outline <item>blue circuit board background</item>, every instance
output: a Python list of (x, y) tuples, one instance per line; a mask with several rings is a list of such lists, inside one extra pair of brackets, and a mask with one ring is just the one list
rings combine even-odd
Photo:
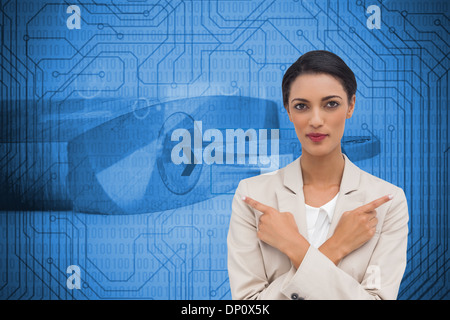
[[(362, 169), (403, 188), (407, 197), (410, 213), (407, 269), (400, 288), (399, 299), (446, 299), (450, 298), (449, 249), (449, 132), (448, 81), (449, 59), (449, 1), (336, 1), (263, 0), (259, 1), (171, 1), (167, 0), (141, 1), (103, 0), (69, 1), (0, 1), (1, 121), (0, 156), (0, 299), (230, 299), (226, 253), (226, 240), (232, 199), (240, 174), (225, 175), (232, 167), (203, 165), (195, 180), (186, 180), (194, 189), (179, 189), (184, 195), (176, 202), (169, 198), (171, 191), (151, 191), (169, 204), (144, 207), (139, 203), (140, 212), (116, 204), (148, 194), (151, 172), (126, 169), (136, 161), (147, 160), (137, 166), (157, 168), (150, 152), (142, 151), (141, 135), (129, 135), (134, 120), (144, 128), (160, 130), (162, 123), (150, 113), (168, 109), (173, 101), (190, 116), (205, 101), (209, 111), (202, 116), (204, 127), (227, 129), (227, 99), (244, 97), (249, 110), (257, 110), (262, 100), (274, 123), (261, 121), (247, 127), (280, 129), (280, 154), (284, 164), (300, 155), (301, 148), (282, 105), (281, 80), (286, 69), (303, 53), (317, 49), (330, 50), (341, 56), (355, 73), (358, 83), (356, 111), (346, 125), (346, 153)], [(118, 133), (105, 142), (113, 144), (115, 139), (137, 145), (132, 160), (113, 159), (119, 164), (109, 171), (98, 171), (104, 160), (110, 160), (123, 150), (117, 147), (94, 165), (95, 156), (86, 145), (94, 133), (97, 140), (114, 129)], [(381, 13), (381, 29), (369, 29), (367, 23), (369, 5), (379, 6)], [(67, 268), (72, 265), (79, 266), (81, 289), (69, 289)], [(80, 28), (69, 29), (67, 22), (73, 12), (66, 9), (71, 5), (80, 7)], [(96, 176), (98, 184), (84, 183)], [(186, 185), (171, 185), (167, 188), (182, 188)], [(250, 168), (246, 174), (257, 174)]]

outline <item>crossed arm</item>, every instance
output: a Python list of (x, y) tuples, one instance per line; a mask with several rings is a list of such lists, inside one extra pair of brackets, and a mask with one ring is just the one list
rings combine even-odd
[[(290, 298), (293, 292), (300, 292), (305, 299), (396, 299), (399, 287), (406, 265), (406, 251), (408, 212), (406, 198), (400, 187), (392, 199), (387, 195), (348, 212), (344, 212), (332, 236), (318, 249), (310, 247), (309, 243), (299, 232), (292, 214), (288, 212), (282, 212), (248, 197), (241, 199), (246, 193), (244, 184), (236, 193), (228, 240), (229, 250), (229, 273), (233, 299), (277, 299)], [(368, 265), (374, 265), (381, 268), (381, 288), (374, 291), (367, 282), (371, 272), (368, 267), (361, 283), (337, 266), (342, 259), (361, 246), (374, 236), (377, 223), (376, 208), (390, 200), (394, 201), (385, 216), (376, 247), (369, 258)], [(279, 273), (269, 281), (264, 264), (273, 262), (263, 260), (262, 252), (258, 244), (258, 239), (277, 249), (288, 257), (292, 263), (291, 269), (285, 273)], [(262, 212), (257, 227), (250, 207)]]
[[(378, 221), (375, 209), (392, 199), (393, 195), (386, 195), (369, 203), (350, 211), (344, 212), (332, 237), (331, 237), (318, 249), (336, 265), (338, 264), (340, 260), (351, 252), (358, 248), (373, 237), (376, 227)], [(259, 239), (286, 254), (290, 259), (296, 269), (299, 267), (309, 247), (309, 243), (298, 231), (293, 215), (289, 212), (281, 212), (269, 206), (263, 204), (249, 197), (243, 197), (243, 200), (252, 207), (262, 212), (264, 214), (260, 217), (257, 235)]]

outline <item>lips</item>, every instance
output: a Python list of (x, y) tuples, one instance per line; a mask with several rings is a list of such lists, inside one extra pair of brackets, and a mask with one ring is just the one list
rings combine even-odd
[(306, 135), (314, 142), (318, 142), (322, 140), (327, 136), (326, 134), (316, 133), (311, 133)]
[(316, 133), (311, 133), (307, 134), (308, 136), (315, 137), (319, 137), (326, 136), (326, 134)]

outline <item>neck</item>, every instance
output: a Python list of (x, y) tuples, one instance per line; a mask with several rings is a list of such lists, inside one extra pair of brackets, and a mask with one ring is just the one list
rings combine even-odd
[(315, 156), (303, 151), (300, 162), (303, 180), (303, 185), (308, 185), (323, 188), (327, 188), (333, 186), (340, 186), (345, 164), (345, 161), (340, 148), (336, 148), (336, 150), (326, 155), (320, 156)]

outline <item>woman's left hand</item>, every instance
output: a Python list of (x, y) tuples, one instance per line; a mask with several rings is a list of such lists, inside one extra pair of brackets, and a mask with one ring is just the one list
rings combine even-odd
[(288, 212), (281, 212), (269, 206), (263, 204), (249, 197), (245, 197), (244, 201), (252, 207), (263, 213), (259, 220), (257, 235), (259, 239), (286, 254), (294, 263), (297, 268), (310, 245), (303, 236), (299, 233), (297, 225), (292, 213)]

